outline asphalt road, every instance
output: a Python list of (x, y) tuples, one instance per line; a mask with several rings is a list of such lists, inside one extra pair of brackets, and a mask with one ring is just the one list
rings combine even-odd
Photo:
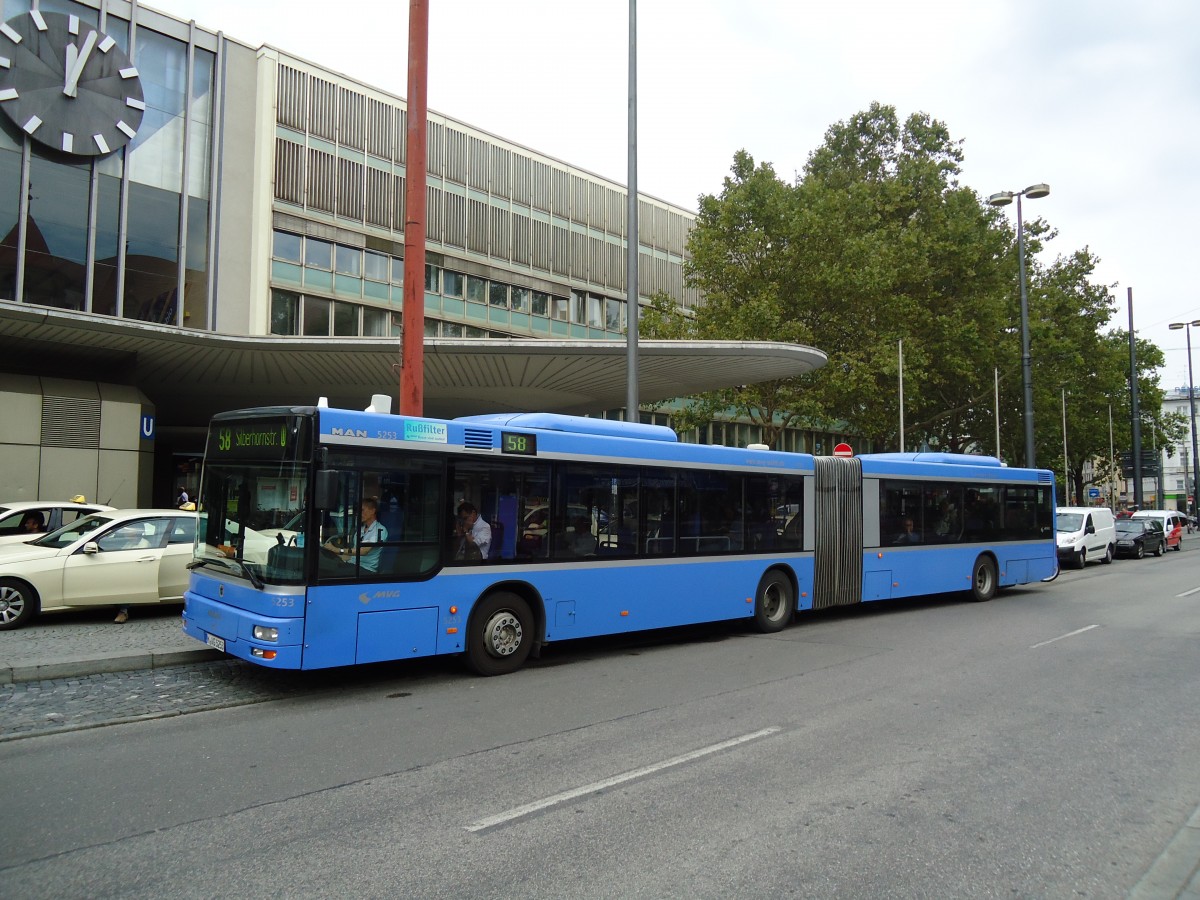
[[(240, 670), (233, 687), (215, 663), (154, 672), (168, 694), (178, 677), (202, 688), (210, 678), (239, 705), (183, 702), (173, 715), (0, 743), (0, 797), (4, 798), (5, 839), (0, 844), (0, 894), (7, 898), (109, 896), (201, 897), (262, 892), (291, 896), (536, 897), (1185, 897), (1200, 856), (1200, 718), (1193, 713), (1200, 672), (1200, 554), (1187, 552), (1065, 573), (1053, 584), (1006, 591), (987, 605), (942, 598), (820, 613), (773, 637), (727, 626), (553, 647), (544, 659), (513, 676), (480, 680), (447, 661), (300, 675), (267, 683)], [(45, 715), (69, 700), (70, 690), (50, 685), (36, 710)], [(141, 672), (102, 677), (135, 682)], [(103, 700), (90, 725), (104, 725)]]

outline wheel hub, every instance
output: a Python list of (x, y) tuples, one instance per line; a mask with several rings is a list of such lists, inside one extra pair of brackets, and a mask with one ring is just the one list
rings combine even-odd
[(523, 636), (523, 630), (519, 619), (509, 611), (499, 611), (488, 622), (485, 630), (486, 646), (489, 653), (497, 657), (506, 657), (516, 652), (520, 647)]

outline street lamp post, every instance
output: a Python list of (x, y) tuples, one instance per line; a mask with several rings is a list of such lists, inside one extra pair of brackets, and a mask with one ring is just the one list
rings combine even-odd
[(1004, 191), (988, 196), (988, 204), (995, 206), (1005, 206), (1011, 203), (1015, 196), (1017, 203), (1017, 220), (1019, 265), (1023, 392), (1024, 396), (1024, 427), (1026, 468), (1035, 468), (1032, 373), (1030, 349), (1029, 320), (1025, 265), (1024, 237), (1021, 198), (1037, 199), (1047, 196), (1050, 191), (1048, 184), (1038, 183), (1018, 192)]
[(1193, 378), (1192, 357), (1190, 337), (1190, 328), (1200, 326), (1200, 319), (1185, 323), (1170, 323), (1169, 328), (1173, 330), (1185, 329), (1188, 355), (1190, 425), (1192, 449), (1192, 483), (1188, 496), (1194, 498), (1187, 511), (1189, 516), (1193, 515), (1194, 509), (1200, 508), (1195, 499), (1197, 490), (1200, 490), (1200, 462), (1197, 458), (1197, 448), (1195, 390)]

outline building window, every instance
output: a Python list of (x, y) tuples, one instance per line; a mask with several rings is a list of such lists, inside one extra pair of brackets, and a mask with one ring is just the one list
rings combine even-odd
[(605, 298), (605, 329), (611, 332), (620, 332), (622, 329), (621, 314), (623, 304), (618, 300), (611, 298)]
[(299, 235), (282, 231), (274, 231), (273, 254), (274, 258), (297, 264), (302, 264), (303, 238)]
[(486, 295), (487, 283), (484, 279), (473, 276), (466, 276), (466, 299), (473, 302), (482, 303), (486, 302)]
[(365, 256), (364, 277), (369, 280), (386, 283), (389, 279), (390, 258), (385, 254), (367, 250)]
[(342, 302), (333, 302), (333, 332), (335, 336), (359, 336), (359, 306), (354, 304)]
[(432, 293), (436, 293), (440, 290), (441, 271), (438, 267), (427, 264), (425, 268), (425, 290)]
[(587, 294), (587, 323), (590, 327), (599, 328), (604, 328), (605, 323), (604, 298), (594, 294)]
[(335, 260), (336, 264), (336, 273), (358, 277), (362, 275), (362, 253), (360, 249), (338, 244), (336, 248)]
[(568, 298), (555, 296), (551, 298), (551, 318), (560, 321), (568, 321)]
[(296, 335), (299, 331), (299, 295), (290, 292), (273, 289), (272, 294), (270, 333), (277, 335)]
[(570, 296), (570, 321), (576, 324), (586, 324), (587, 320), (586, 295), (575, 291), (571, 291)]
[(391, 257), (391, 281), (395, 284), (403, 284), (404, 278), (404, 263), (403, 258)]
[(364, 336), (375, 337), (389, 336), (390, 332), (389, 325), (391, 314), (386, 310), (373, 307), (362, 307), (362, 330)]
[(303, 300), (303, 336), (328, 336), (330, 332), (331, 302), (320, 298), (305, 296)]
[(443, 275), (443, 287), (442, 292), (444, 296), (453, 297), (462, 297), (464, 288), (464, 277), (461, 273), (448, 270), (444, 270)]
[(488, 290), (488, 301), (491, 306), (501, 308), (508, 308), (508, 303), (509, 285), (497, 282), (490, 282)]
[(537, 291), (533, 291), (531, 301), (531, 314), (539, 316), (549, 316), (550, 296), (546, 293)]
[(530, 289), (514, 286), (511, 288), (511, 309), (515, 312), (519, 312), (524, 313), (529, 311)]
[(333, 250), (333, 245), (328, 242), (310, 237), (306, 237), (304, 247), (304, 266), (327, 271), (332, 270)]
[(447, 321), (442, 323), (442, 336), (459, 338), (463, 336), (462, 332), (463, 328), (462, 324)]

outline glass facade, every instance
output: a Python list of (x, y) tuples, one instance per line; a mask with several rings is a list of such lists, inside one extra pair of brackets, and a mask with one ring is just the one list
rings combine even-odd
[[(176, 326), (208, 328), (210, 319), (209, 277), (212, 130), (216, 105), (214, 91), (215, 53), (109, 13), (102, 22), (98, 10), (66, 0), (42, 1), (39, 11), (75, 15), (111, 36), (132, 57), (140, 79), (146, 107), (138, 132), (126, 147), (100, 157), (73, 156), (44, 149), (5, 119), (0, 131), (0, 299)], [(31, 4), (9, 1), (2, 10), (6, 21), (29, 10)], [(22, 219), (21, 196), (29, 199)]]
[[(276, 335), (395, 336), (401, 333), (403, 259), (374, 251), (278, 229), (273, 231), (271, 333)], [(494, 338), (553, 336), (549, 319), (552, 308), (564, 317), (570, 300), (498, 280), (487, 279), (427, 264), (425, 286), (426, 336)], [(573, 294), (573, 301), (588, 328), (588, 338), (622, 339), (626, 320), (624, 300), (590, 294)]]

